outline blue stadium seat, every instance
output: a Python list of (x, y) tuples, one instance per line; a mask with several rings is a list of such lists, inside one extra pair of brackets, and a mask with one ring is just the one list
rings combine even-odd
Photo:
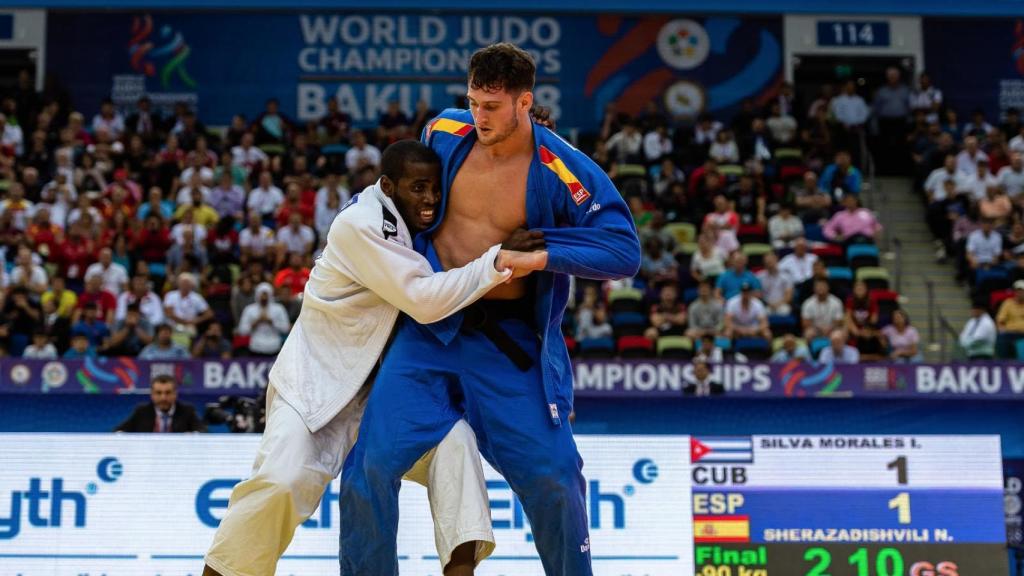
[(769, 326), (774, 337), (782, 336), (786, 334), (796, 334), (798, 325), (796, 318), (791, 315), (770, 315), (768, 318)]
[(812, 357), (817, 359), (821, 351), (822, 350), (830, 345), (830, 342), (828, 338), (821, 337), (813, 339), (810, 343), (809, 348)]
[(607, 338), (586, 339), (578, 342), (578, 349), (581, 356), (588, 358), (609, 358), (614, 356), (615, 352), (615, 342), (611, 337)]
[(735, 352), (744, 354), (749, 360), (767, 360), (771, 354), (771, 346), (769, 341), (763, 338), (748, 337), (746, 338), (737, 338), (734, 343), (733, 347)]
[(846, 255), (849, 266), (854, 269), (866, 266), (879, 266), (880, 262), (880, 254), (877, 246), (870, 244), (855, 244), (848, 247)]

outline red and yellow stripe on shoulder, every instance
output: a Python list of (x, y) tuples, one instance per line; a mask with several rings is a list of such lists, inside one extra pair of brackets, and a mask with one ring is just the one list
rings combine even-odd
[(567, 187), (574, 202), (578, 206), (590, 198), (590, 194), (578, 179), (568, 168), (561, 159), (546, 147), (542, 145), (539, 149), (539, 155), (542, 163), (549, 169), (554, 172)]
[(473, 125), (446, 118), (437, 118), (429, 124), (427, 131), (428, 139), (432, 133), (436, 131), (452, 134), (459, 137), (464, 137), (474, 129)]

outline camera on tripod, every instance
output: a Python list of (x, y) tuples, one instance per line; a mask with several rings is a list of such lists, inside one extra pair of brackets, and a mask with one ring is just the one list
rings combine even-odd
[(207, 403), (204, 412), (204, 420), (211, 425), (226, 424), (231, 433), (262, 433), (265, 427), (266, 415), (265, 394), (257, 398), (252, 398), (233, 396), (221, 396), (217, 402)]

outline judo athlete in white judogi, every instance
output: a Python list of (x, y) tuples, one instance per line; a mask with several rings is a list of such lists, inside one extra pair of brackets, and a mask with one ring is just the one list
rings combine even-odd
[[(297, 527), (314, 513), (330, 481), (337, 476), (355, 440), (374, 372), (400, 312), (422, 323), (435, 322), (467, 306), (499, 284), (542, 267), (544, 252), (516, 252), (496, 246), (462, 268), (434, 274), (428, 261), (411, 248), (413, 234), (432, 225), (440, 199), (440, 162), (433, 151), (414, 140), (395, 143), (384, 152), (381, 180), (353, 198), (334, 220), (323, 252), (313, 267), (303, 296), (301, 312), (269, 374), (266, 427), (250, 478), (235, 486), (225, 514), (207, 554), (204, 575), (243, 576), (272, 576)], [(475, 565), (493, 551), (494, 541), (484, 479), (474, 434), (465, 422), (459, 424), (405, 476), (427, 486), (435, 528), (436, 546), (445, 574), (471, 574)], [(516, 246), (529, 251), (544, 245), (537, 233), (516, 239)]]

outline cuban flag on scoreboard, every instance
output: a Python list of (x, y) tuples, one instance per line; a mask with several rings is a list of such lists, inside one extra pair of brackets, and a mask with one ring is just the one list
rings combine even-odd
[(753, 463), (754, 459), (753, 446), (753, 440), (749, 437), (691, 437), (690, 444), (690, 456), (691, 464), (704, 463)]

